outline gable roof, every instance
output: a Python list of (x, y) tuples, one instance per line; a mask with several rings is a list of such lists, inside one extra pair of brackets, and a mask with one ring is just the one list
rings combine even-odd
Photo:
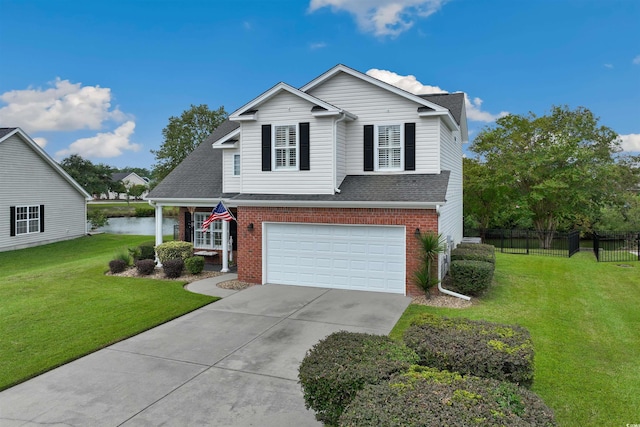
[(38, 155), (52, 168), (66, 180), (70, 185), (84, 196), (86, 200), (92, 200), (91, 195), (83, 188), (52, 158), (32, 139), (23, 131), (19, 128), (13, 127), (15, 128), (0, 128), (0, 144), (5, 143), (11, 136), (15, 135), (19, 137)]

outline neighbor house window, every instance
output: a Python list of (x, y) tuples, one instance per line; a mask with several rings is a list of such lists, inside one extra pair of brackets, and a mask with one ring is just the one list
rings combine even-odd
[(40, 205), (34, 206), (18, 206), (15, 210), (15, 230), (16, 234), (21, 234), (36, 233), (40, 232)]
[(392, 125), (377, 125), (376, 140), (377, 170), (402, 170), (403, 165), (402, 164), (403, 155), (402, 148), (402, 127), (398, 124)]
[(275, 125), (274, 128), (274, 169), (297, 169), (298, 165), (298, 155), (297, 157), (298, 146), (297, 125)]
[(209, 217), (210, 213), (202, 212), (196, 212), (194, 215), (194, 248), (201, 249), (222, 249), (222, 220), (215, 221), (211, 224), (206, 232), (202, 230), (202, 223)]
[(240, 154), (234, 154), (233, 159), (233, 175), (235, 176), (239, 176), (240, 174)]

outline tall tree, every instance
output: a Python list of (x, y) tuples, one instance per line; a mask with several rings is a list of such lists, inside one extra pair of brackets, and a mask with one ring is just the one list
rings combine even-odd
[(615, 189), (620, 187), (612, 182), (620, 177), (616, 153), (620, 152), (620, 141), (615, 132), (609, 128), (598, 124), (598, 119), (588, 109), (580, 107), (572, 111), (566, 107), (554, 106), (549, 115), (539, 117), (532, 113), (527, 116), (510, 115), (497, 120), (495, 127), (482, 130), (472, 144), (471, 150), (478, 154), (491, 172), (497, 190), (505, 196), (511, 206), (515, 206), (529, 217), (538, 233), (541, 241), (546, 248), (550, 245), (553, 233), (559, 226), (570, 227), (579, 220), (596, 216), (603, 206), (610, 205), (616, 201)]
[(180, 117), (173, 116), (169, 118), (169, 124), (162, 130), (163, 142), (159, 150), (151, 150), (157, 162), (154, 166), (154, 179), (158, 182), (165, 177), (181, 162), (210, 134), (223, 122), (227, 119), (227, 113), (222, 105), (216, 110), (210, 110), (206, 104), (197, 106), (193, 105), (182, 113)]
[(108, 194), (111, 181), (112, 168), (103, 164), (94, 165), (91, 161), (83, 158), (80, 155), (74, 154), (60, 161), (61, 167), (80, 185), (89, 193), (95, 197), (99, 198), (101, 194)]

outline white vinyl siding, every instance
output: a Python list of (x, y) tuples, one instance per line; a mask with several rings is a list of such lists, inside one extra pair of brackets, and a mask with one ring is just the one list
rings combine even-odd
[[(242, 174), (242, 159), (240, 153), (240, 149), (236, 148), (229, 148), (221, 150), (224, 152), (222, 153), (223, 159), (222, 163), (223, 175), (223, 193), (236, 193), (240, 192)], [(239, 174), (235, 174), (236, 171), (240, 172)]]
[(401, 124), (395, 125), (378, 125), (375, 135), (375, 146), (376, 162), (375, 160), (376, 169), (380, 171), (399, 171), (403, 170), (403, 133)]
[(439, 117), (419, 117), (417, 111), (419, 105), (403, 97), (344, 73), (339, 73), (308, 93), (357, 115), (358, 120), (346, 122), (347, 157), (346, 162), (347, 167), (346, 174), (369, 174), (378, 172), (364, 172), (363, 157), (363, 125), (368, 124), (402, 123), (412, 122), (416, 123), (416, 170), (402, 173), (440, 173), (439, 137)]
[(19, 206), (15, 208), (15, 228), (17, 236), (18, 234), (40, 233), (40, 205), (34, 206)]
[[(333, 120), (329, 118), (317, 118), (312, 116), (311, 111), (313, 104), (297, 96), (287, 92), (281, 92), (257, 107), (259, 120), (241, 123), (241, 140), (240, 145), (242, 166), (241, 185), (237, 192), (263, 194), (333, 194), (334, 178)], [(262, 125), (271, 125), (272, 135), (275, 125), (290, 124), (297, 124), (309, 122), (310, 171), (302, 171), (293, 169), (262, 171), (262, 154), (261, 145)], [(272, 151), (272, 166), (274, 161), (274, 156)]]
[(347, 166), (346, 163), (346, 152), (347, 148), (346, 135), (346, 122), (342, 121), (337, 124), (336, 135), (337, 140), (336, 143), (336, 177), (335, 188), (339, 188), (346, 175)]
[[(26, 142), (19, 135), (13, 135), (0, 143), (0, 251), (12, 250), (84, 236), (87, 230), (85, 196), (46, 161)], [(11, 236), (10, 206), (39, 206), (45, 205), (44, 219), (45, 223), (44, 232), (33, 232)]]
[(275, 125), (271, 128), (273, 129), (272, 142), (273, 152), (272, 154), (273, 168), (275, 170), (283, 169), (298, 170), (298, 154), (299, 150), (298, 125)]
[(220, 220), (212, 222), (206, 232), (202, 230), (202, 223), (209, 217), (210, 213), (200, 212), (196, 212), (194, 215), (194, 224), (195, 228), (194, 235), (194, 249), (222, 249), (222, 221)]

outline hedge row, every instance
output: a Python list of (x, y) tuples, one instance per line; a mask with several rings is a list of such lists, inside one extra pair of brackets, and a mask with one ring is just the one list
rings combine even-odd
[(306, 407), (315, 410), (317, 420), (331, 425), (335, 425), (343, 411), (359, 391), (367, 384), (377, 384), (390, 378), (393, 374), (406, 371), (418, 361), (418, 356), (405, 346), (392, 340), (388, 337), (362, 333), (353, 333), (342, 331), (328, 336), (308, 351), (299, 368), (299, 379), (303, 389)]
[(528, 390), (511, 383), (501, 382), (493, 379), (481, 378), (442, 371), (433, 368), (413, 367), (409, 372), (396, 376), (389, 381), (367, 386), (360, 392), (344, 412), (339, 421), (339, 426), (384, 426), (389, 427), (404, 426), (555, 426), (554, 414), (538, 396)]
[(478, 295), (487, 289), (491, 284), (495, 268), (495, 249), (492, 245), (478, 244), (467, 244), (461, 243), (455, 249), (451, 251), (450, 282), (450, 287), (455, 291), (469, 295)]
[(404, 332), (404, 342), (420, 356), (421, 365), (483, 377), (512, 382), (528, 387), (532, 385), (534, 372), (534, 350), (530, 335), (526, 329), (516, 325), (505, 325), (483, 321), (477, 321), (461, 318), (449, 318), (427, 314), (423, 314), (412, 321), (411, 326)]

